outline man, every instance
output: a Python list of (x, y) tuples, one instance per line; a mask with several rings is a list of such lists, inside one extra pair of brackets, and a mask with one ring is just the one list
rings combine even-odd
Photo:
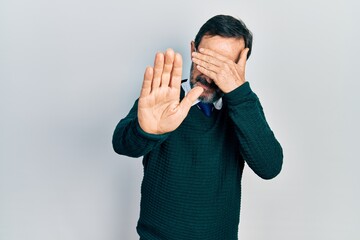
[(165, 53), (156, 53), (154, 67), (146, 67), (140, 96), (127, 116), (118, 123), (113, 136), (113, 148), (118, 153), (133, 157), (143, 156), (144, 176), (141, 188), (141, 207), (137, 230), (141, 240), (237, 240), (239, 220), (242, 172), (245, 162), (261, 178), (270, 179), (276, 176), (281, 170), (283, 156), (281, 147), (267, 123), (259, 100), (245, 79), (245, 70), (246, 60), (250, 56), (252, 44), (252, 35), (243, 22), (230, 16), (218, 15), (208, 20), (201, 28), (191, 46), (192, 65), (189, 80), (181, 84), (182, 68), (182, 56), (169, 48)]

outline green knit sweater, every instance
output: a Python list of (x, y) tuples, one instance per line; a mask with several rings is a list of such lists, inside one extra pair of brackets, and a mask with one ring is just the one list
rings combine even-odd
[(241, 180), (244, 162), (261, 178), (268, 179), (275, 177), (281, 170), (283, 156), (281, 147), (266, 121), (259, 99), (246, 82), (238, 88), (223, 96), (223, 106), (221, 110), (214, 109), (211, 117), (206, 117), (196, 105), (191, 108), (188, 115), (180, 126), (173, 132), (160, 135), (148, 134), (140, 128), (137, 118), (137, 100), (127, 116), (119, 122), (114, 132), (113, 139), (113, 148), (117, 153), (133, 157), (143, 156), (144, 175), (141, 188), (141, 200), (140, 217), (136, 228), (141, 240), (233, 240), (238, 239), (238, 231), (241, 193)]

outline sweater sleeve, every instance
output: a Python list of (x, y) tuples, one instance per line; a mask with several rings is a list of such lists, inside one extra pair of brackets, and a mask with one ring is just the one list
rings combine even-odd
[(266, 120), (262, 107), (258, 98), (254, 92), (250, 88), (249, 82), (246, 82), (236, 89), (224, 95), (223, 99), (228, 107), (229, 115), (234, 124), (236, 135), (240, 145), (240, 152), (250, 168), (259, 176), (264, 179), (270, 179), (278, 175), (281, 170), (283, 159), (283, 152), (280, 144), (275, 137)]
[(132, 108), (126, 117), (121, 120), (117, 125), (113, 134), (112, 143), (114, 151), (119, 154), (124, 155), (131, 157), (139, 157), (144, 155), (148, 153), (155, 147), (162, 143), (167, 137), (169, 133), (163, 134), (150, 134), (143, 131), (139, 125), (137, 116), (138, 100), (136, 100)]

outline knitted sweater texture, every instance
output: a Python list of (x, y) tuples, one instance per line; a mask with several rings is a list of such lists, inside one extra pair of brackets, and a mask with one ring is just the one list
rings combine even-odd
[(137, 230), (141, 240), (237, 240), (238, 232), (241, 192), (241, 180), (244, 162), (261, 178), (270, 179), (276, 176), (281, 170), (283, 157), (282, 149), (266, 121), (259, 99), (246, 82), (235, 90), (223, 96), (223, 106), (221, 110), (214, 109), (211, 117), (205, 116), (197, 106), (193, 106), (185, 119), (177, 129), (170, 133), (158, 135), (145, 133), (140, 127), (137, 118), (137, 100), (127, 116), (118, 123), (113, 136), (113, 147), (117, 153), (133, 157), (143, 156), (144, 175), (141, 188), (140, 216), (138, 221)]

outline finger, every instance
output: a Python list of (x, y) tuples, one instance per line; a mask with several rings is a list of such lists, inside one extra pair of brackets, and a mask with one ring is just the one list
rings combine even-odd
[(154, 65), (154, 72), (153, 76), (152, 87), (151, 91), (153, 91), (159, 87), (161, 82), (161, 76), (163, 71), (164, 63), (164, 54), (162, 53), (157, 53), (155, 58)]
[(217, 73), (207, 69), (199, 65), (196, 66), (199, 71), (210, 78), (214, 80), (215, 83), (217, 83)]
[(178, 107), (180, 107), (180, 109), (186, 112), (188, 112), (194, 102), (197, 100), (204, 90), (204, 89), (198, 86), (197, 86), (193, 88), (188, 92), (188, 93), (183, 99), (180, 103)]
[(220, 71), (220, 67), (217, 66), (211, 63), (195, 58), (192, 59), (195, 64), (213, 72), (218, 73)]
[(192, 55), (192, 59), (195, 60), (197, 59), (211, 64), (216, 66), (220, 66), (223, 65), (224, 61), (225, 60), (224, 57), (220, 55), (220, 58), (224, 60), (221, 60), (219, 59), (215, 56), (208, 55), (196, 52), (193, 52)]
[(176, 53), (174, 58), (173, 69), (172, 69), (170, 85), (173, 88), (180, 89), (182, 74), (182, 56), (178, 53)]
[(225, 62), (229, 60), (228, 58), (212, 50), (205, 48), (200, 48), (199, 50), (200, 54), (201, 54), (205, 55), (210, 56), (219, 60), (222, 62)]
[(165, 58), (164, 62), (165, 62), (161, 79), (161, 86), (168, 86), (170, 81), (171, 72), (173, 68), (174, 56), (174, 52), (172, 49), (168, 49), (165, 54)]
[(248, 48), (246, 48), (242, 50), (240, 56), (240, 58), (237, 64), (237, 65), (243, 69), (245, 69), (247, 57), (247, 55), (250, 49)]
[(148, 66), (145, 71), (144, 76), (143, 84), (142, 85), (141, 93), (140, 97), (144, 97), (150, 94), (151, 90), (152, 83), (153, 79), (153, 68), (149, 66)]

